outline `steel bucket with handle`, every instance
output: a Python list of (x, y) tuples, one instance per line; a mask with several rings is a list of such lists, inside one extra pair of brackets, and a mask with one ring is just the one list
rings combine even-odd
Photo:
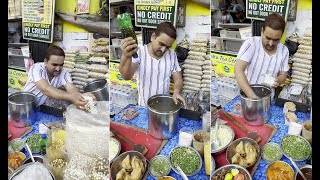
[(158, 94), (160, 95), (156, 95), (149, 98), (147, 103), (148, 113), (148, 121), (149, 133), (154, 137), (158, 139), (169, 139), (175, 134), (177, 125), (177, 122), (179, 118), (179, 113), (181, 106), (179, 103), (175, 104), (171, 96), (170, 95), (162, 94)]
[(267, 86), (259, 84), (252, 84), (251, 87), (255, 93), (259, 98), (260, 99), (254, 99), (248, 98), (242, 90), (240, 91), (242, 112), (245, 119), (245, 122), (251, 125), (256, 125), (256, 126), (265, 124), (270, 118), (271, 112), (270, 114), (271, 93), (271, 88)]

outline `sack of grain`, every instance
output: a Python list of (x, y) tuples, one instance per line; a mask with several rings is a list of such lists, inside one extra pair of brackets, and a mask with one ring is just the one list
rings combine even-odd
[(92, 114), (76, 108), (73, 104), (68, 106), (65, 116), (66, 116), (66, 141), (67, 157), (70, 159), (75, 153), (79, 153), (90, 157), (101, 156), (108, 159), (109, 154), (109, 150), (108, 146), (105, 146), (107, 139), (110, 135), (109, 126), (110, 121), (108, 112), (109, 112), (109, 101), (97, 101), (97, 114)]

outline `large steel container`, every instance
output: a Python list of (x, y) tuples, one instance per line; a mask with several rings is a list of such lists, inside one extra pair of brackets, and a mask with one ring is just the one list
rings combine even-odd
[(147, 103), (148, 113), (149, 120), (148, 121), (149, 133), (154, 137), (158, 139), (169, 139), (175, 134), (176, 130), (177, 123), (179, 116), (180, 104), (175, 104), (171, 96), (163, 94), (159, 94), (161, 95), (156, 95), (149, 98)]
[(254, 99), (248, 98), (242, 90), (240, 91), (241, 101), (242, 112), (246, 122), (247, 123), (251, 125), (262, 125), (266, 123), (270, 118), (271, 113), (270, 112), (271, 92), (271, 88), (267, 86), (259, 84), (252, 84), (251, 87), (255, 93), (259, 98), (258, 99)]
[(87, 84), (83, 89), (84, 89), (84, 92), (90, 92), (95, 95), (97, 101), (109, 101), (109, 93), (108, 84), (106, 80), (104, 79), (97, 79), (99, 80), (95, 80), (88, 83)]
[(11, 122), (13, 126), (18, 127), (24, 127), (29, 125), (31, 126), (36, 120), (36, 98), (34, 94), (29, 92), (18, 92), (11, 94), (8, 98), (8, 104), (11, 118)]

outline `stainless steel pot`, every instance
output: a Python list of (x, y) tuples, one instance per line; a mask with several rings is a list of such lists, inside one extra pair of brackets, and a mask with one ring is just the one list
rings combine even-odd
[(32, 125), (36, 120), (36, 98), (34, 94), (29, 92), (18, 92), (11, 94), (8, 98), (8, 103), (11, 119), (12, 125), (16, 127), (24, 127), (28, 125)]
[(90, 92), (94, 94), (98, 102), (99, 101), (109, 101), (109, 93), (108, 84), (106, 80), (104, 79), (97, 79), (99, 80), (95, 80), (88, 83), (87, 84), (83, 89), (84, 89), (84, 92)]
[(180, 104), (175, 104), (171, 96), (163, 94), (158, 94), (160, 95), (156, 95), (149, 98), (147, 103), (148, 113), (149, 120), (148, 121), (149, 133), (154, 137), (158, 139), (167, 139), (171, 138), (174, 134), (176, 130), (177, 123), (179, 116)]
[(258, 84), (252, 84), (251, 87), (257, 96), (261, 98), (257, 99), (254, 99), (248, 98), (242, 90), (240, 91), (241, 101), (242, 112), (246, 122), (247, 123), (251, 125), (262, 125), (266, 123), (270, 118), (270, 112), (271, 92), (271, 88), (267, 86)]

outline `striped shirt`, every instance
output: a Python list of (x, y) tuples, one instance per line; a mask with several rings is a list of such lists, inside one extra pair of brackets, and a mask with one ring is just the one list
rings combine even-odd
[(181, 71), (176, 54), (173, 50), (170, 49), (166, 51), (162, 57), (158, 60), (154, 58), (149, 55), (147, 45), (139, 46), (137, 54), (138, 54), (138, 58), (132, 58), (132, 62), (138, 65), (138, 67), (135, 73), (137, 80), (138, 89), (139, 97), (138, 104), (141, 106), (146, 106), (149, 97), (158, 94), (169, 94), (170, 78), (172, 74), (176, 72)]
[(275, 77), (277, 77), (280, 71), (289, 71), (288, 60), (289, 56), (289, 52), (287, 47), (280, 43), (277, 46), (276, 53), (270, 56), (264, 50), (262, 44), (262, 39), (259, 35), (255, 37), (251, 37), (244, 42), (241, 47), (237, 55), (237, 59), (245, 61), (249, 64), (245, 71), (249, 84), (262, 84), (263, 78), (261, 77), (265, 74), (271, 74)]
[(48, 76), (47, 71), (43, 62), (38, 62), (40, 63), (35, 63), (30, 69), (28, 73), (28, 80), (23, 90), (24, 91), (34, 93), (36, 97), (36, 102), (37, 106), (44, 104), (48, 97), (41, 92), (36, 86), (35, 83), (43, 79), (47, 80), (49, 85), (54, 86), (52, 87), (58, 88), (72, 82), (71, 76), (69, 72), (63, 69), (62, 69), (60, 74), (58, 76), (54, 76), (50, 83)]

